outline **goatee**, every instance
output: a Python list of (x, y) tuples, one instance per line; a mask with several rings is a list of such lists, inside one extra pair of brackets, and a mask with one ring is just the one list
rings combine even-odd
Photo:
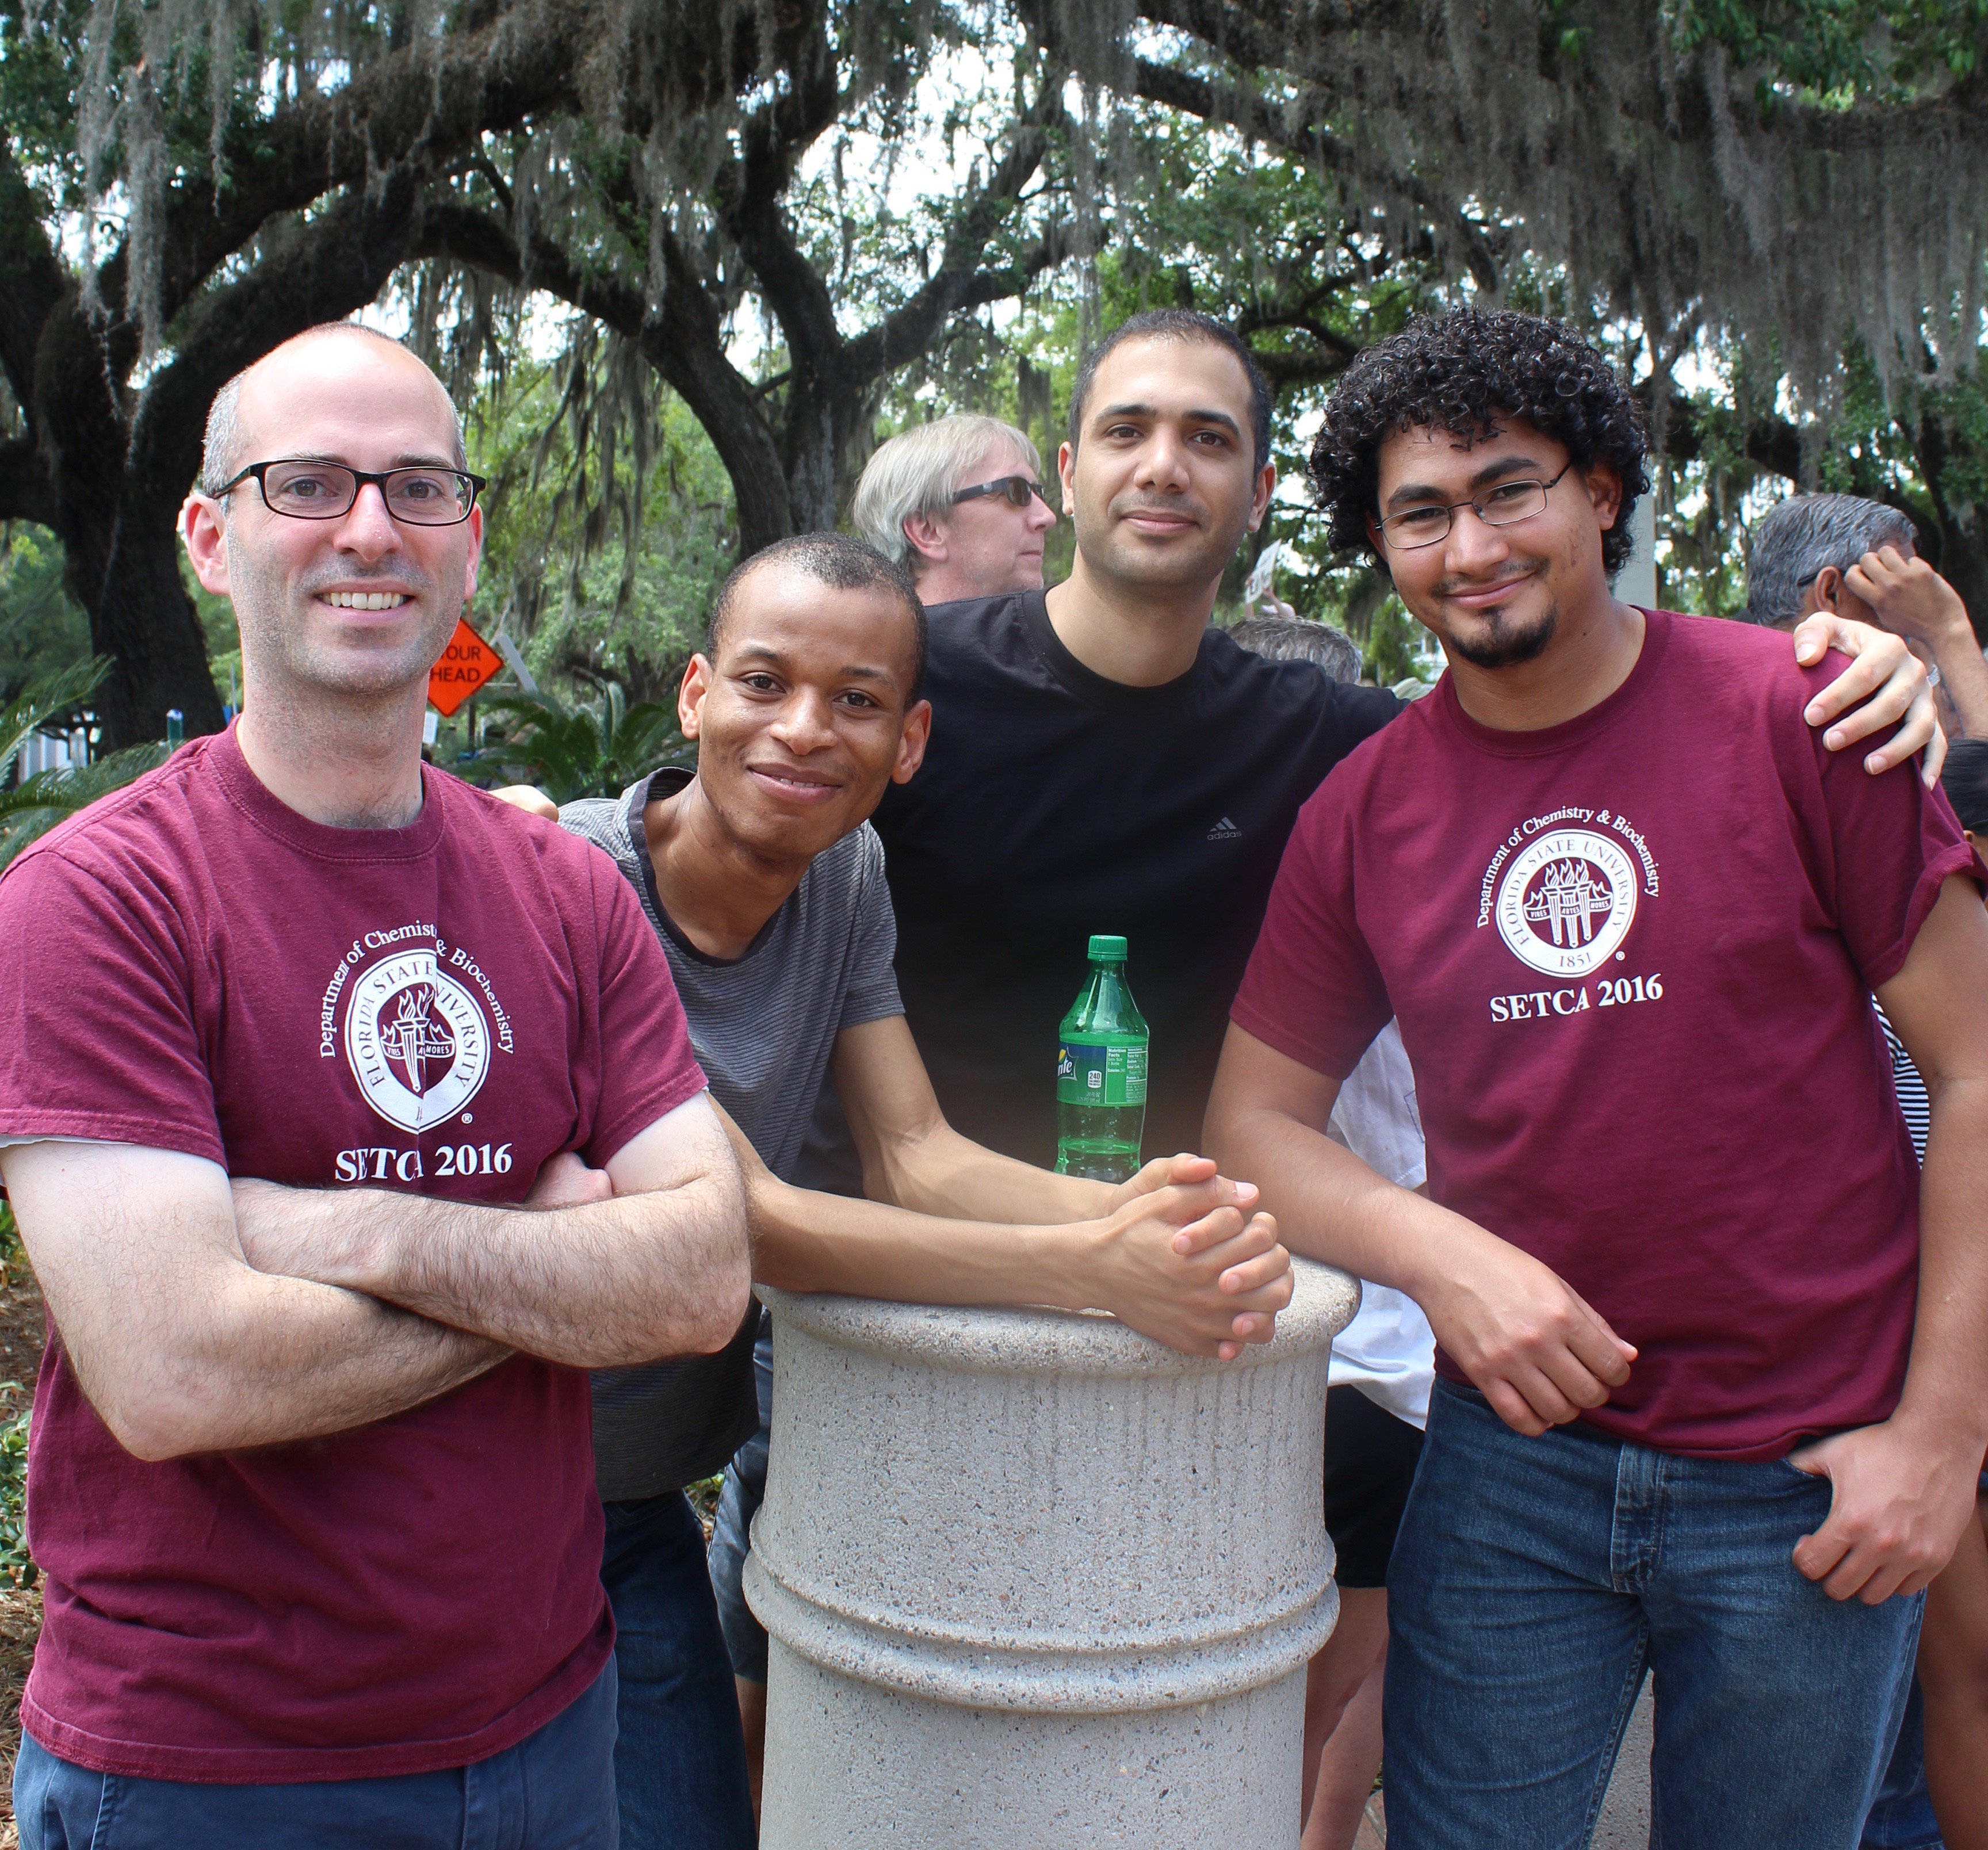
[(1465, 660), (1483, 669), (1496, 670), (1527, 662), (1538, 657), (1550, 644), (1556, 632), (1558, 615), (1557, 605), (1552, 605), (1531, 626), (1523, 629), (1506, 624), (1502, 612), (1494, 613), (1489, 621), (1488, 634), (1479, 639), (1468, 641), (1453, 634), (1447, 638), (1450, 647)]

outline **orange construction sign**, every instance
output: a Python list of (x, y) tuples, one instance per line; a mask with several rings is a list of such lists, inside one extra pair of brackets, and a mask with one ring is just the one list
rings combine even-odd
[(452, 716), (459, 707), (505, 666), (502, 657), (463, 620), (459, 620), (455, 631), (431, 673), (428, 692), (428, 702), (445, 716)]

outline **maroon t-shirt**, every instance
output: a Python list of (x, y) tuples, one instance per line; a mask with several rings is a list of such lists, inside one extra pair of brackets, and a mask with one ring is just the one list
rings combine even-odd
[(1578, 719), (1540, 732), (1494, 732), (1463, 713), (1449, 680), (1337, 766), (1306, 807), (1292, 836), (1232, 1019), (1249, 1033), (1316, 1071), (1343, 1078), (1391, 1015), (1415, 1067), (1432, 1196), (1550, 1265), (1641, 1352), (1627, 1385), (1586, 1419), (1606, 1432), (1676, 1453), (1753, 1459), (1780, 1456), (1804, 1436), (1887, 1418), (1902, 1386), (1916, 1294), (1918, 1172), (1868, 993), (1896, 974), (1945, 878), (1978, 867), (1943, 796), (1924, 790), (1914, 766), (1871, 778), (1856, 750), (1828, 754), (1801, 710), (1843, 664), (1800, 670), (1783, 635), (1740, 624), (1650, 612), (1641, 656), (1622, 688)]
[[(282, 805), (252, 776), (232, 733), (203, 739), (36, 844), (0, 878), (0, 1136), (102, 1139), (192, 1153), (242, 1175), (315, 1189), (370, 1185), (493, 1204), (522, 1200), (548, 1158), (573, 1149), (596, 1165), (704, 1087), (664, 959), (625, 881), (598, 850), (430, 769), (419, 818), (405, 830), (344, 830), (313, 824)], [(125, 1453), (84, 1399), (58, 1336), (48, 1348), (36, 1393), (29, 1468), (29, 1537), (46, 1578), (45, 1624), (22, 1709), (28, 1732), (59, 1757), (109, 1774), (231, 1784), (377, 1777), (459, 1766), (502, 1750), (554, 1716), (597, 1677), (611, 1650), (585, 1372), (522, 1357), (400, 1416), (325, 1439), (150, 1463)]]

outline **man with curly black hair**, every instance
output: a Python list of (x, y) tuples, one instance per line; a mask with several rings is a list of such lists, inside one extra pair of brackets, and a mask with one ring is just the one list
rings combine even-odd
[(1628, 561), (1633, 545), (1628, 519), (1637, 497), (1648, 492), (1648, 441), (1641, 403), (1622, 386), (1605, 357), (1567, 326), (1516, 312), (1467, 309), (1416, 323), (1406, 332), (1363, 352), (1340, 380), (1310, 456), (1312, 485), (1337, 548), (1371, 548), (1382, 570), (1391, 570), (1388, 553), (1374, 540), (1369, 516), (1377, 505), (1380, 453), (1387, 438), (1407, 427), (1445, 430), (1456, 438), (1475, 438), (1503, 419), (1521, 414), (1539, 434), (1560, 444), (1581, 467), (1605, 462), (1620, 480), (1618, 517), (1600, 536), (1602, 569), (1611, 579)]
[[(1368, 544), (1449, 659), (1439, 688), (1337, 766), (1299, 817), (1235, 1009), (1209, 1114), (1209, 1153), (1260, 1185), (1289, 1246), (1407, 1292), (1427, 1311), (1440, 1346), (1425, 1449), (1392, 1558), (1386, 1719), (1390, 1834), (1412, 1850), (1521, 1850), (1585, 1841), (1645, 1670), (1657, 1689), (1656, 1832), (1666, 1844), (1789, 1850), (1854, 1842), (1898, 1729), (1922, 1594), (1971, 1520), (1988, 1408), (1988, 881), (1946, 800), (1906, 767), (1867, 776), (1796, 718), (1830, 670), (1755, 627), (1630, 607), (1610, 594), (1646, 450), (1636, 402), (1598, 353), (1567, 329), (1513, 313), (1466, 311), (1419, 323), (1356, 360), (1328, 406), (1313, 467), (1338, 537)], [(1414, 1065), (1428, 1148), (1428, 1199), (1388, 1183), (1324, 1133), (1341, 1083), (1391, 1014)], [(1875, 991), (1936, 1098), (1922, 1182), (1869, 1005)]]

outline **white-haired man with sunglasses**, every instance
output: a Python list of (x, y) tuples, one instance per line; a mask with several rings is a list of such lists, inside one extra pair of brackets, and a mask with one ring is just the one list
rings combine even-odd
[(1058, 519), (1040, 487), (1040, 456), (1024, 432), (990, 417), (961, 414), (940, 418), (889, 439), (876, 450), (859, 480), (850, 513), (859, 533), (891, 559), (908, 566), (925, 606), (1040, 589), (1043, 581), (1044, 537)]

